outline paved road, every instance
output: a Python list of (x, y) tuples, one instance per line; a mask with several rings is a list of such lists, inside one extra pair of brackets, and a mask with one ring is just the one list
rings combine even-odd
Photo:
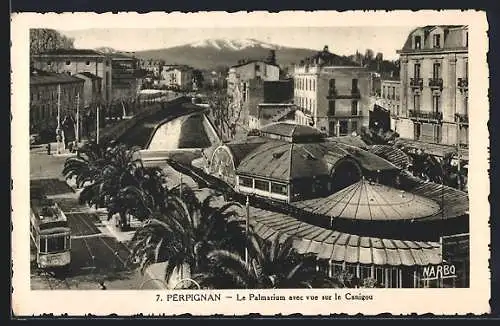
[(129, 269), (125, 263), (129, 253), (125, 243), (118, 241), (117, 236), (121, 240), (129, 238), (132, 232), (125, 234), (116, 229), (113, 223), (106, 220), (105, 215), (78, 203), (78, 195), (62, 180), (61, 171), (65, 157), (49, 156), (43, 148), (32, 148), (30, 155), (30, 174), (31, 182), (41, 185), (49, 196), (56, 200), (67, 216), (72, 232), (72, 260), (69, 274), (64, 280), (48, 274), (33, 266), (31, 273), (31, 289), (100, 289), (99, 282), (103, 281), (108, 289), (137, 289), (142, 282), (143, 278), (138, 272)]

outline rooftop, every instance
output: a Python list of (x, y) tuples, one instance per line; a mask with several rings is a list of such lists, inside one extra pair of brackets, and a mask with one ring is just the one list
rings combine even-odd
[(84, 83), (83, 79), (64, 73), (49, 72), (37, 69), (32, 69), (30, 75), (30, 85), (58, 84), (79, 83)]
[(89, 72), (80, 72), (75, 75), (82, 75), (86, 77), (91, 79), (98, 80), (102, 79), (102, 78), (96, 75)]
[(315, 128), (308, 126), (301, 125), (285, 122), (275, 122), (262, 127), (260, 130), (261, 135), (266, 136), (275, 136), (282, 137), (291, 142), (316, 141), (323, 140), (325, 136), (321, 131)]
[(436, 215), (440, 212), (440, 208), (439, 204), (428, 198), (413, 193), (409, 193), (393, 188), (379, 184), (369, 182), (362, 178), (360, 181), (337, 192), (326, 197), (306, 200), (293, 203), (294, 206), (321, 215), (344, 219), (378, 221), (412, 220)]
[(270, 65), (278, 67), (280, 67), (276, 64), (269, 63), (264, 60), (260, 60), (254, 59), (255, 60), (250, 60), (231, 66), (231, 68), (236, 68), (244, 66), (248, 64), (255, 63), (265, 63), (266, 65)]
[(290, 237), (294, 238), (293, 246), (299, 254), (310, 253), (323, 260), (347, 263), (386, 266), (425, 266), (431, 264), (438, 264), (442, 262), (440, 242), (414, 241), (363, 236), (331, 230), (307, 223), (283, 213), (272, 212), (252, 207), (250, 224), (258, 235), (265, 240), (270, 240), (278, 236), (281, 243)]
[(72, 56), (70, 55), (77, 56), (96, 56), (103, 57), (106, 55), (103, 53), (95, 50), (89, 49), (54, 49), (56, 50), (52, 50), (44, 52), (39, 54), (39, 56), (59, 56), (57, 55), (66, 56)]

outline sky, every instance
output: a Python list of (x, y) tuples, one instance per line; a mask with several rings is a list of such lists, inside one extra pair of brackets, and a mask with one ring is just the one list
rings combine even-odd
[(221, 28), (106, 28), (59, 30), (63, 34), (73, 38), (75, 47), (84, 48), (110, 47), (122, 51), (135, 51), (165, 48), (192, 43), (207, 39), (239, 39), (252, 38), (257, 40), (284, 46), (320, 50), (327, 44), (331, 52), (341, 55), (348, 55), (353, 54), (357, 51), (364, 53), (367, 48), (372, 49), (375, 53), (382, 52), (385, 59), (397, 59), (396, 51), (402, 47), (409, 33), (416, 26), (354, 26), (350, 27), (336, 26), (329, 27), (243, 27)]

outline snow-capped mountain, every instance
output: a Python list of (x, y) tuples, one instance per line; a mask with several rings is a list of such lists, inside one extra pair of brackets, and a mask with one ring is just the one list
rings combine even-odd
[(240, 51), (247, 48), (254, 48), (258, 47), (266, 49), (271, 49), (278, 50), (284, 47), (278, 45), (260, 41), (253, 39), (208, 39), (189, 44), (189, 46), (196, 48), (214, 48), (220, 50), (229, 50)]
[[(164, 49), (157, 49), (134, 52), (137, 57), (143, 59), (163, 60), (170, 64), (183, 64), (191, 66), (198, 69), (207, 70), (211, 70), (219, 68), (226, 68), (236, 64), (243, 59), (264, 59), (268, 57), (271, 50), (275, 50), (275, 54), (277, 62), (280, 66), (288, 66), (292, 63), (298, 63), (307, 57), (311, 57), (323, 49), (309, 49), (293, 48), (269, 43), (250, 38), (242, 39), (228, 39), (219, 38), (215, 39), (207, 39), (179, 46), (169, 47), (167, 43)], [(349, 61), (345, 58), (338, 57), (340, 61)]]

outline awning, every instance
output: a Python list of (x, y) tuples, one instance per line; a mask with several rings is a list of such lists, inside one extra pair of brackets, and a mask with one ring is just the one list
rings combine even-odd
[(367, 237), (330, 230), (306, 223), (284, 214), (276, 212), (271, 212), (251, 207), (250, 212), (251, 216), (250, 223), (259, 237), (266, 239), (272, 239), (278, 236), (281, 243), (290, 237), (294, 238), (293, 246), (300, 253), (314, 253), (318, 259), (355, 264), (403, 266), (425, 266), (431, 264), (438, 264), (442, 262), (441, 247), (438, 242), (427, 242)]

